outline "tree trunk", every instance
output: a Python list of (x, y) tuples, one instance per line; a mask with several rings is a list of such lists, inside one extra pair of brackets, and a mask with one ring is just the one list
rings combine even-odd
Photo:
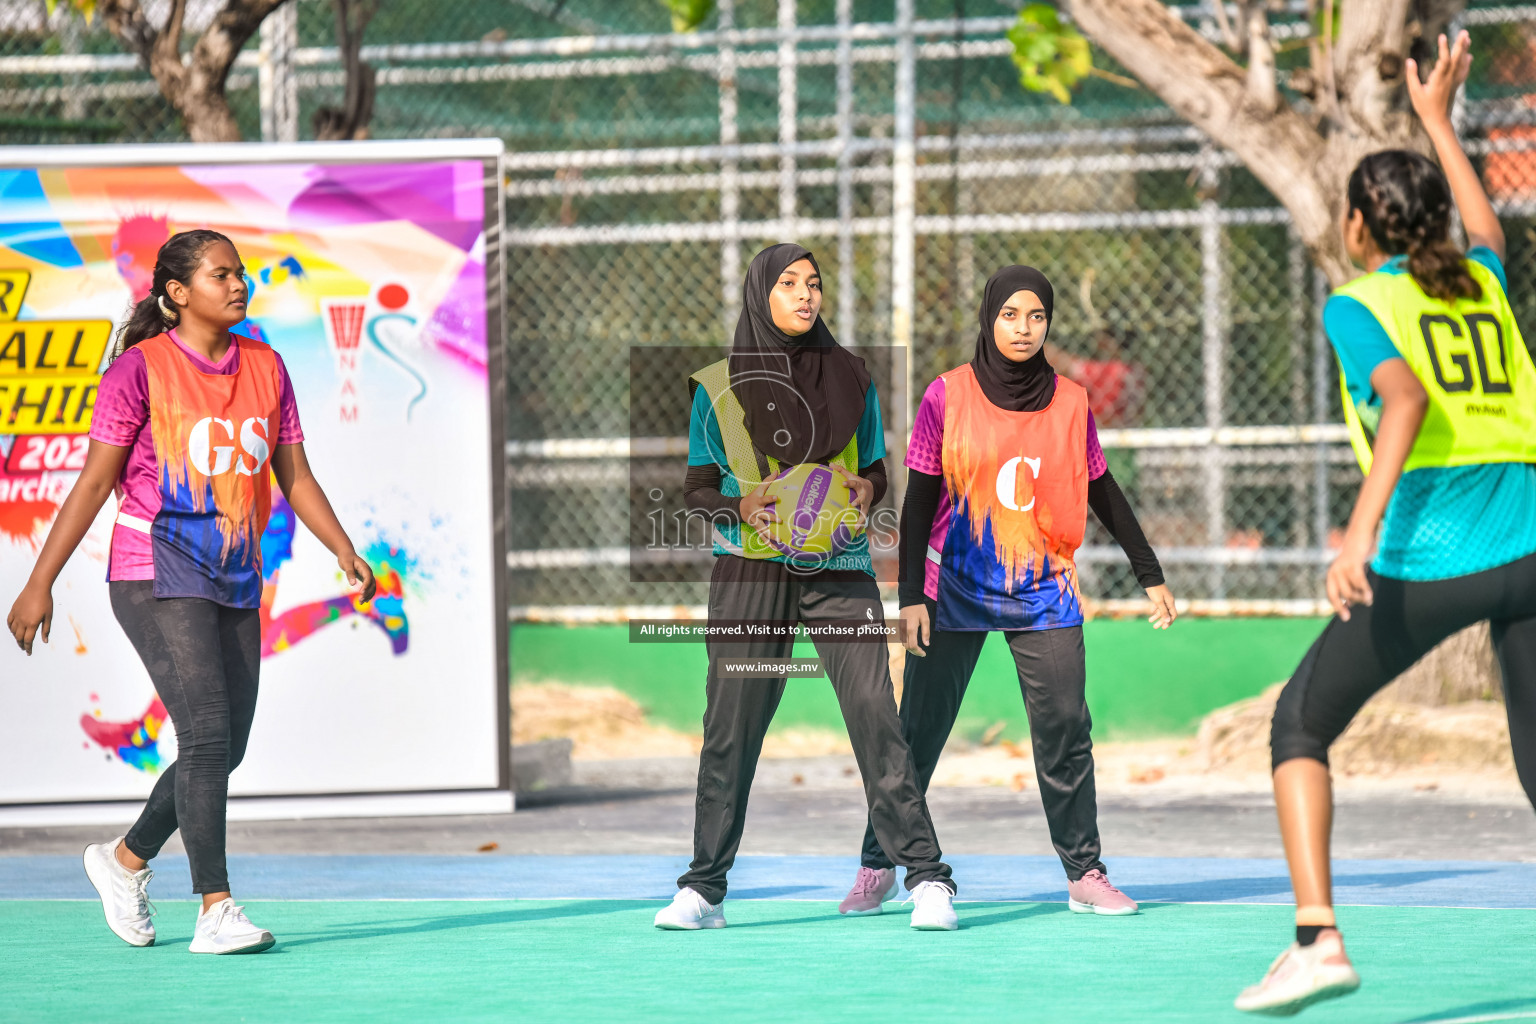
[(164, 96), (182, 118), (192, 142), (239, 142), (242, 137), (225, 92), (228, 74), (244, 45), (257, 30), (265, 17), (289, 0), (227, 0), (185, 57), (180, 46), (187, 0), (172, 0), (164, 25), (157, 29), (149, 20), (138, 0), (100, 0), (97, 9), (122, 46), (138, 56), (155, 80)]
[(336, 19), (336, 39), (347, 79), (341, 107), (322, 106), (313, 114), (312, 125), (316, 140), (358, 140), (367, 138), (376, 92), (376, 72), (360, 57), (363, 35), (379, 6), (374, 0), (333, 0)]

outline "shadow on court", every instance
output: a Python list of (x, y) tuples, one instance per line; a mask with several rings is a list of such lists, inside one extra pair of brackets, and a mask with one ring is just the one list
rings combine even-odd
[[(1269, 896), (1289, 898), (1292, 894), (1290, 878), (1284, 874), (1275, 876), (1215, 879), (1157, 884), (1126, 884), (1127, 892), (1140, 903), (1201, 903), (1246, 900)], [(1460, 868), (1397, 872), (1357, 873), (1336, 875), (1333, 881), (1335, 890), (1364, 889), (1393, 889), (1457, 878), (1493, 873), (1493, 869)], [(1054, 892), (1021, 897), (1026, 900), (1046, 900), (1060, 898), (1061, 889)], [(1348, 902), (1348, 894), (1335, 892), (1343, 902)]]
[(459, 930), (463, 929), (523, 924), (567, 918), (577, 918), (619, 913), (633, 908), (634, 901), (581, 901), (562, 905), (498, 910), (489, 912), (459, 914), (425, 919), (410, 918), (373, 922), (366, 928), (342, 929), (295, 939), (283, 939), (277, 950), (307, 945)]
[[(992, 902), (967, 904), (960, 900), (957, 905), (961, 929), (966, 930), (1014, 923), (1031, 917), (1069, 913), (1064, 903), (1023, 903), (1013, 906)], [(833, 909), (825, 913), (770, 920), (740, 920), (732, 917), (729, 927), (732, 931), (742, 928), (760, 928), (833, 922), (845, 919)], [(906, 910), (898, 903), (892, 903), (884, 916), (901, 916)]]
[[(1490, 1022), (1506, 1020), (1536, 1019), (1536, 995), (1471, 1003), (1436, 1011), (1431, 1014), (1402, 1019), (1398, 1024), (1448, 1024), (1452, 1021), (1486, 1021)], [(1530, 1010), (1530, 1013), (1520, 1013), (1521, 1010)]]
[(732, 890), (730, 894), (731, 898), (741, 900), (788, 899), (804, 893), (814, 892), (821, 893), (825, 887), (817, 885), (794, 885), (792, 886), (768, 886), (746, 889)]

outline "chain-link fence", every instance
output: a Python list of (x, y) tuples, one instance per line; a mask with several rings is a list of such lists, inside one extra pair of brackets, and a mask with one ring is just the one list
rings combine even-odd
[[(970, 358), (980, 286), (995, 267), (1021, 261), (1042, 267), (1057, 285), (1052, 362), (1087, 386), (1109, 456), (1179, 594), (1212, 610), (1311, 611), (1360, 479), (1339, 424), (1336, 364), (1317, 327), (1326, 285), (1312, 269), (1284, 211), (1247, 170), (1142, 90), (1090, 77), (1067, 107), (1021, 90), (1005, 36), (1018, 3), (962, 0), (723, 0), (702, 32), (677, 37), (653, 0), (469, 0), (451, 5), (393, 0), (370, 25), (363, 57), (379, 72), (374, 137), (502, 136), (507, 140), (512, 598), (525, 615), (607, 615), (624, 606), (700, 603), (700, 584), (632, 583), (629, 561), (631, 454), (646, 480), (682, 471), (685, 422), (630, 443), (630, 402), (676, 406), (676, 394), (628, 394), (630, 346), (725, 346), (746, 262), (759, 245), (792, 238), (816, 251), (826, 274), (826, 317), (843, 343), (910, 346), (880, 393), (902, 424), (932, 376)], [(100, 28), (15, 0), (0, 11), (0, 137), (10, 141), (147, 141), (181, 137), (173, 111)], [(1464, 17), (1479, 58), (1456, 118), (1506, 224), (1515, 311), (1524, 323), (1536, 298), (1527, 287), (1536, 240), (1536, 7), (1473, 6)], [(295, 0), (270, 19), (234, 71), (229, 92), (247, 138), (303, 139), (315, 108), (338, 100), (344, 84), (329, 2)], [(1124, 558), (1093, 519), (1080, 561), (1086, 593), (1110, 602), (1138, 595)], [(1304, 47), (1309, 28), (1299, 4), (1273, 18), (1278, 39)], [(1201, 7), (1188, 7), (1190, 23), (1214, 33)], [(890, 436), (895, 461), (906, 438)]]

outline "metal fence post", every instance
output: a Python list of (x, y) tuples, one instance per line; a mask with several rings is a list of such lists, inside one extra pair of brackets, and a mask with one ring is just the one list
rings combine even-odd
[[(1307, 313), (1311, 305), (1308, 281), (1309, 262), (1305, 247), (1293, 222), (1287, 225), (1287, 293), (1289, 297), (1288, 336), (1289, 341), (1288, 364), (1290, 383), (1290, 403), (1287, 415), (1288, 422), (1300, 424), (1308, 421), (1309, 385), (1308, 341), (1310, 333)], [(1305, 465), (1299, 461), (1290, 470), (1293, 505), (1288, 543), (1297, 548), (1306, 547), (1308, 531), (1303, 511), (1307, 506), (1308, 479)]]
[[(1313, 396), (1313, 421), (1320, 425), (1328, 422), (1327, 410), (1330, 404), (1333, 376), (1329, 345), (1322, 324), (1322, 310), (1330, 289), (1326, 276), (1320, 269), (1313, 270), (1312, 372)], [(1328, 446), (1320, 440), (1314, 445), (1313, 520), (1314, 545), (1318, 549), (1327, 549), (1331, 517)], [(1315, 587), (1320, 590), (1323, 586), (1325, 567), (1319, 566), (1316, 573)]]
[(258, 57), (258, 85), (262, 141), (268, 142), (292, 142), (298, 140), (298, 107), (297, 80), (294, 64), (294, 52), (297, 48), (297, 0), (288, 0), (265, 18), (261, 24)]
[(853, 119), (852, 0), (837, 0), (836, 21), (838, 29), (837, 52), (837, 127), (839, 146), (837, 162), (838, 214), (838, 295), (837, 334), (845, 345), (856, 345), (857, 286), (853, 227), (854, 201), (852, 166)]
[[(1225, 289), (1222, 259), (1222, 228), (1218, 193), (1220, 180), (1215, 147), (1207, 140), (1201, 146), (1202, 166), (1199, 174), (1201, 223), (1200, 234), (1201, 259), (1203, 402), (1204, 425), (1214, 432), (1224, 423), (1225, 331)], [(1224, 450), (1213, 443), (1207, 450), (1203, 468), (1203, 484), (1207, 545), (1219, 549), (1226, 545), (1226, 470)], [(1210, 567), (1210, 594), (1217, 599), (1225, 597), (1226, 567), (1218, 562)]]
[[(902, 363), (893, 373), (891, 407), (899, 411), (902, 424), (909, 422), (912, 413), (910, 402), (915, 303), (915, 186), (916, 168), (915, 149), (916, 57), (914, 33), (914, 0), (896, 0), (897, 61), (895, 78), (892, 213), (891, 328), (893, 345), (904, 349)], [(904, 457), (906, 440), (903, 436), (898, 455)]]
[[(67, 5), (61, 5), (54, 10), (53, 19), (57, 27), (62, 52), (66, 54), (77, 54), (82, 52), (83, 25), (79, 14)], [(78, 87), (84, 80), (83, 76), (76, 74), (65, 75), (64, 80), (69, 87), (65, 94), (63, 109), (65, 119), (80, 120), (86, 117), (87, 108), (85, 100)]]
[(783, 225), (783, 241), (795, 234), (795, 220), (797, 213), (797, 162), (792, 148), (797, 140), (798, 92), (797, 75), (796, 0), (779, 0), (777, 21), (781, 36), (778, 49), (778, 90), (779, 142), (783, 148), (779, 162), (779, 217)]
[[(739, 163), (733, 158), (721, 161), (720, 196), (720, 215), (724, 233), (721, 243), (720, 266), (724, 328), (728, 337), (739, 315), (738, 305), (742, 276), (741, 240), (739, 233), (740, 201), (738, 178)], [(718, 0), (719, 31), (725, 36), (720, 46), (718, 68), (720, 142), (722, 146), (735, 146), (739, 140), (737, 67), (735, 46), (728, 38), (733, 29), (735, 0)]]

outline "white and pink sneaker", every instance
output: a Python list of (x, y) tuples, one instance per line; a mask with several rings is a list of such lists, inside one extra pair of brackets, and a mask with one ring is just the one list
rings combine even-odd
[(1277, 1016), (1290, 1016), (1317, 1002), (1346, 995), (1358, 989), (1361, 981), (1345, 953), (1341, 934), (1334, 929), (1323, 931), (1309, 947), (1293, 944), (1276, 959), (1261, 982), (1244, 990), (1235, 1002), (1235, 1007), (1241, 1011)]
[(1095, 869), (1088, 872), (1078, 881), (1069, 881), (1069, 908), (1072, 912), (1086, 914), (1090, 913), (1105, 916), (1125, 916), (1137, 914), (1139, 909), (1138, 904), (1112, 885), (1102, 871)]

